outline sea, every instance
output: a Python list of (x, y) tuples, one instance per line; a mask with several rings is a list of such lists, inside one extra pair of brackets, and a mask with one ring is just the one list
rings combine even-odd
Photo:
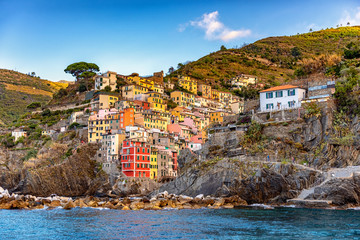
[(242, 209), (216, 209), (178, 210), (173, 209), (154, 211), (126, 211), (105, 209), (83, 208), (77, 208), (69, 210), (58, 209), (26, 210), (0, 210), (0, 239), (318, 239), (360, 239), (360, 210), (305, 209), (284, 207), (276, 208), (251, 207)]

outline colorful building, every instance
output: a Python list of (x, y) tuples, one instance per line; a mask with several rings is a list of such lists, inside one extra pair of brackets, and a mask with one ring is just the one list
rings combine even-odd
[(118, 73), (109, 71), (101, 75), (97, 75), (95, 78), (95, 90), (96, 90), (100, 91), (105, 89), (105, 87), (109, 86), (111, 89), (111, 91), (115, 91), (116, 90), (117, 80), (117, 74)]
[(195, 104), (195, 95), (179, 91), (175, 91), (170, 93), (171, 99), (179, 106), (185, 107), (192, 106)]
[(135, 113), (133, 108), (127, 108), (122, 111), (120, 111), (117, 113), (113, 114), (109, 116), (110, 122), (110, 129), (112, 130), (123, 129), (128, 126), (133, 126), (135, 123)]
[(154, 92), (151, 92), (147, 93), (149, 96), (147, 100), (150, 104), (150, 108), (153, 110), (158, 111), (166, 111), (166, 104), (165, 104), (163, 99), (160, 93)]
[(137, 112), (141, 112), (145, 110), (149, 110), (150, 108), (150, 103), (146, 101), (136, 100), (134, 100), (135, 111)]
[(157, 161), (158, 149), (155, 147), (151, 147), (150, 165), (150, 178), (153, 179), (157, 179), (158, 165)]
[(178, 81), (179, 86), (191, 92), (196, 95), (197, 95), (197, 81), (193, 79), (190, 79), (190, 77), (182, 76), (181, 76)]
[(210, 85), (202, 84), (200, 85), (199, 86), (199, 92), (203, 93), (202, 94), (202, 97), (205, 98), (211, 99), (212, 97), (212, 95), (211, 90), (212, 90)]
[(212, 97), (210, 97), (214, 100), (220, 101), (219, 100), (220, 96), (218, 95), (220, 95), (219, 91), (215, 89), (211, 89), (211, 93)]
[(150, 90), (146, 87), (135, 84), (130, 84), (132, 85), (127, 85), (122, 87), (122, 97), (129, 100), (134, 100), (134, 96), (138, 94), (142, 94), (147, 92)]
[(102, 138), (102, 134), (103, 136), (106, 132), (106, 131), (110, 130), (110, 121), (111, 117), (110, 116), (114, 114), (117, 114), (117, 111), (111, 111), (108, 109), (99, 110), (99, 111), (91, 114), (89, 118), (88, 123), (88, 142), (92, 143), (97, 142), (99, 142)]
[(151, 163), (150, 158), (151, 155), (150, 150), (150, 146), (144, 142), (127, 140), (124, 140), (122, 146), (121, 161), (122, 171), (126, 176), (131, 177), (135, 177), (150, 178), (150, 167)]
[(257, 76), (242, 74), (240, 75), (235, 77), (231, 79), (230, 80), (232, 87), (236, 89), (240, 89), (241, 87), (245, 87), (249, 85), (250, 84), (256, 85), (258, 81), (258, 80)]
[(115, 103), (117, 102), (119, 98), (119, 94), (115, 93), (103, 92), (97, 92), (91, 100), (90, 104), (93, 111), (97, 111), (101, 109), (108, 109), (113, 108), (115, 107)]
[(222, 123), (223, 121), (224, 112), (222, 111), (214, 111), (210, 112), (210, 121), (211, 123), (215, 122), (218, 123)]

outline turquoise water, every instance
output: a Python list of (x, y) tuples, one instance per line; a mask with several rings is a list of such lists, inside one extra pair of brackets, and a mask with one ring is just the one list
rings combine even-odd
[(337, 210), (327, 210), (284, 208), (279, 208), (266, 210), (262, 209), (225, 209), (215, 210), (209, 209), (187, 210), (137, 211), (124, 211), (104, 209), (83, 209), (78, 208), (70, 210), (57, 209), (51, 210), (0, 210), (0, 239), (248, 239), (360, 239), (360, 211), (350, 210), (343, 211)]

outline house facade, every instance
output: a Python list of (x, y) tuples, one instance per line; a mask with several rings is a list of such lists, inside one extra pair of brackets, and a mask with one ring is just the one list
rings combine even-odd
[(95, 90), (104, 90), (108, 85), (111, 89), (111, 91), (115, 91), (116, 90), (116, 86), (117, 74), (118, 73), (109, 71), (101, 75), (96, 76), (95, 79)]
[(260, 92), (260, 109), (262, 112), (267, 111), (280, 110), (284, 109), (299, 108), (301, 105), (301, 101), (305, 98), (306, 90), (301, 88), (297, 86), (289, 85), (285, 85), (283, 86), (279, 86), (267, 89)]

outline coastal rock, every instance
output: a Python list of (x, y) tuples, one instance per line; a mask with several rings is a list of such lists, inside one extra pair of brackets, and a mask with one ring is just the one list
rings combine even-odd
[(76, 206), (72, 200), (69, 200), (63, 207), (63, 209), (68, 210), (69, 210), (76, 207)]
[(25, 195), (28, 194), (39, 196), (47, 196), (54, 194), (61, 196), (67, 196), (96, 195), (101, 188), (101, 192), (106, 192), (111, 189), (108, 178), (105, 172), (101, 171), (97, 172), (96, 166), (93, 158), (98, 148), (97, 144), (87, 144), (82, 147), (73, 155), (60, 164), (55, 165), (44, 168), (32, 168), (31, 170), (26, 168), (22, 169), (18, 183), (11, 191), (19, 192)]
[(125, 206), (121, 209), (124, 210), (129, 210), (131, 209), (127, 206)]
[(179, 200), (180, 204), (183, 204), (191, 202), (193, 199), (193, 198), (188, 196), (182, 195), (181, 194), (178, 198), (178, 202)]
[(76, 201), (74, 202), (76, 206), (81, 208), (88, 207), (85, 203), (83, 199), (79, 198), (81, 199), (74, 200)]
[(53, 200), (53, 202), (52, 200), (50, 204), (47, 205), (50, 207), (57, 207), (61, 206), (61, 204), (60, 200)]
[(110, 202), (106, 202), (103, 206), (104, 208), (115, 209), (117, 208)]
[(136, 201), (138, 202), (132, 202), (130, 205), (130, 209), (135, 210), (137, 210), (144, 209), (145, 205), (143, 202), (142, 202)]
[(318, 187), (314, 188), (314, 193), (306, 199), (325, 200), (331, 200), (332, 204), (340, 206), (348, 204), (352, 204), (359, 205), (360, 203), (360, 175), (358, 173), (352, 177), (348, 178), (339, 178), (333, 179)]

